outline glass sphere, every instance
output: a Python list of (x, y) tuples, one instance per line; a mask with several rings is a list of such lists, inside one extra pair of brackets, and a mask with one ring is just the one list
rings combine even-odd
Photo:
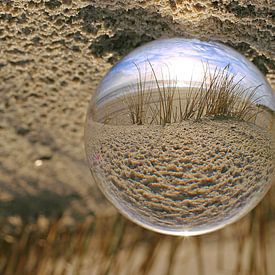
[(87, 115), (85, 130), (85, 145), (89, 168), (94, 179), (104, 194), (120, 212), (134, 222), (146, 228), (165, 234), (189, 236), (201, 234), (216, 230), (241, 218), (258, 204), (270, 187), (273, 175), (273, 156), (272, 149), (273, 113), (275, 109), (275, 100), (271, 87), (257, 68), (243, 56), (231, 48), (218, 43), (177, 38), (154, 41), (137, 48), (112, 67), (102, 80), (91, 100)]

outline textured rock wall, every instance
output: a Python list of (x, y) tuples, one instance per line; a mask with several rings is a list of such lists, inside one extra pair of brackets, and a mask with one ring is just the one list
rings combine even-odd
[(0, 216), (19, 215), (26, 219), (31, 219), (40, 213), (49, 216), (58, 215), (64, 212), (72, 214), (78, 217), (93, 212), (98, 212), (99, 207), (106, 204), (99, 191), (92, 182), (85, 161), (83, 145), (83, 126), (87, 107), (90, 97), (101, 78), (112, 64), (134, 48), (148, 41), (162, 37), (182, 36), (221, 41), (235, 48), (252, 60), (267, 77), (274, 88), (275, 80), (274, 49), (271, 44), (274, 39), (274, 28), (272, 14), (272, 0), (205, 0), (154, 0), (145, 1), (120, 0), (108, 1), (96, 0), (92, 1), (54, 0), (46, 1), (0, 0)]

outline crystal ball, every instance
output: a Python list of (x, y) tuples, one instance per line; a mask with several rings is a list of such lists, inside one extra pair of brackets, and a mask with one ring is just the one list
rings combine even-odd
[(88, 108), (85, 129), (85, 146), (88, 163), (93, 179), (111, 203), (125, 216), (134, 222), (148, 229), (165, 234), (187, 236), (202, 234), (216, 230), (241, 218), (251, 210), (261, 201), (271, 185), (274, 172), (273, 150), (275, 98), (271, 87), (256, 66), (235, 50), (220, 43), (200, 41), (194, 39), (172, 38), (153, 41), (134, 50), (112, 67), (103, 78), (93, 95)]

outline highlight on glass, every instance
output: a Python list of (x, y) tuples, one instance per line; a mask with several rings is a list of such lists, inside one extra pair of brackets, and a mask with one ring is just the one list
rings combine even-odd
[(92, 176), (104, 194), (120, 212), (134, 222), (144, 227), (161, 233), (186, 236), (202, 234), (216, 230), (241, 218), (256, 206), (262, 199), (270, 187), (274, 171), (272, 144), (273, 140), (273, 116), (275, 109), (275, 98), (268, 82), (257, 68), (242, 55), (233, 49), (219, 43), (179, 38), (172, 38), (153, 41), (134, 50), (111, 68), (102, 80), (90, 102), (85, 125), (85, 145), (88, 163)]

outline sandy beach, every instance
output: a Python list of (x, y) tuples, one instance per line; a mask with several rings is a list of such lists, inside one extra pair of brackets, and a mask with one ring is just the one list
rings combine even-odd
[(106, 195), (118, 206), (131, 215), (140, 215), (141, 221), (162, 227), (188, 230), (199, 229), (206, 229), (214, 224), (218, 226), (239, 213), (245, 208), (253, 205), (262, 197), (271, 181), (273, 169), (272, 165), (271, 142), (268, 132), (251, 123), (229, 119), (225, 120), (213, 120), (205, 119), (200, 122), (186, 121), (179, 124), (172, 124), (164, 126), (156, 125), (129, 126), (106, 125), (95, 122), (90, 128), (92, 132), (86, 134), (91, 137), (87, 146), (87, 150), (92, 171), (99, 185)]
[[(0, 275), (20, 274), (61, 275), (75, 274), (84, 275), (156, 275), (182, 275), (182, 273), (196, 275), (271, 275), (275, 274), (275, 184), (256, 210), (245, 216), (246, 226), (240, 222), (209, 235), (204, 235), (199, 238), (174, 238), (143, 229), (120, 217), (117, 210), (106, 199), (91, 176), (87, 162), (83, 143), (84, 122), (90, 100), (103, 77), (114, 64), (135, 48), (155, 39), (173, 37), (195, 38), (207, 41), (215, 41), (232, 47), (244, 55), (258, 67), (275, 90), (275, 63), (273, 46), (274, 24), (272, 13), (273, 4), (271, 0), (232, 1), (210, 0), (133, 1), (125, 0), (104, 1), (50, 0), (41, 1), (3, 0), (0, 4), (0, 37), (1, 45), (0, 68), (0, 223)], [(161, 143), (155, 145), (154, 131), (159, 133), (159, 128), (139, 127), (132, 133), (108, 125), (92, 134), (91, 138), (99, 137), (106, 152), (101, 154), (104, 164), (118, 166), (118, 162), (129, 161), (126, 157), (118, 155), (115, 146), (111, 148), (111, 140), (115, 140), (118, 150), (127, 153), (131, 147), (137, 161), (137, 145), (146, 150), (145, 159), (151, 159), (148, 153), (155, 154), (150, 145), (138, 144), (145, 132), (151, 135), (149, 139), (158, 151)], [(136, 180), (131, 181), (127, 178), (120, 181), (123, 186), (132, 190), (140, 201), (142, 196), (138, 191), (152, 195), (148, 185), (141, 188)], [(185, 142), (191, 136), (196, 138), (196, 149), (204, 140), (189, 129)], [(56, 226), (70, 219), (74, 229)], [(134, 198), (110, 183), (111, 187), (121, 195)], [(41, 221), (50, 225), (46, 231), (39, 231)], [(153, 201), (146, 200), (137, 203), (141, 209)], [(137, 168), (128, 168), (127, 173), (138, 172)], [(103, 176), (109, 171), (98, 166)], [(113, 171), (114, 177), (119, 177), (121, 171)], [(220, 133), (216, 133), (220, 141), (225, 142)], [(201, 237), (201, 247), (194, 246)], [(259, 158), (255, 169), (263, 173), (258, 164)], [(85, 257), (85, 267), (79, 264)], [(165, 201), (172, 205), (167, 196)], [(115, 159), (112, 164), (109, 155)], [(86, 224), (92, 215), (93, 220)], [(99, 133), (107, 133), (104, 137)], [(257, 148), (264, 148), (259, 144)]]

